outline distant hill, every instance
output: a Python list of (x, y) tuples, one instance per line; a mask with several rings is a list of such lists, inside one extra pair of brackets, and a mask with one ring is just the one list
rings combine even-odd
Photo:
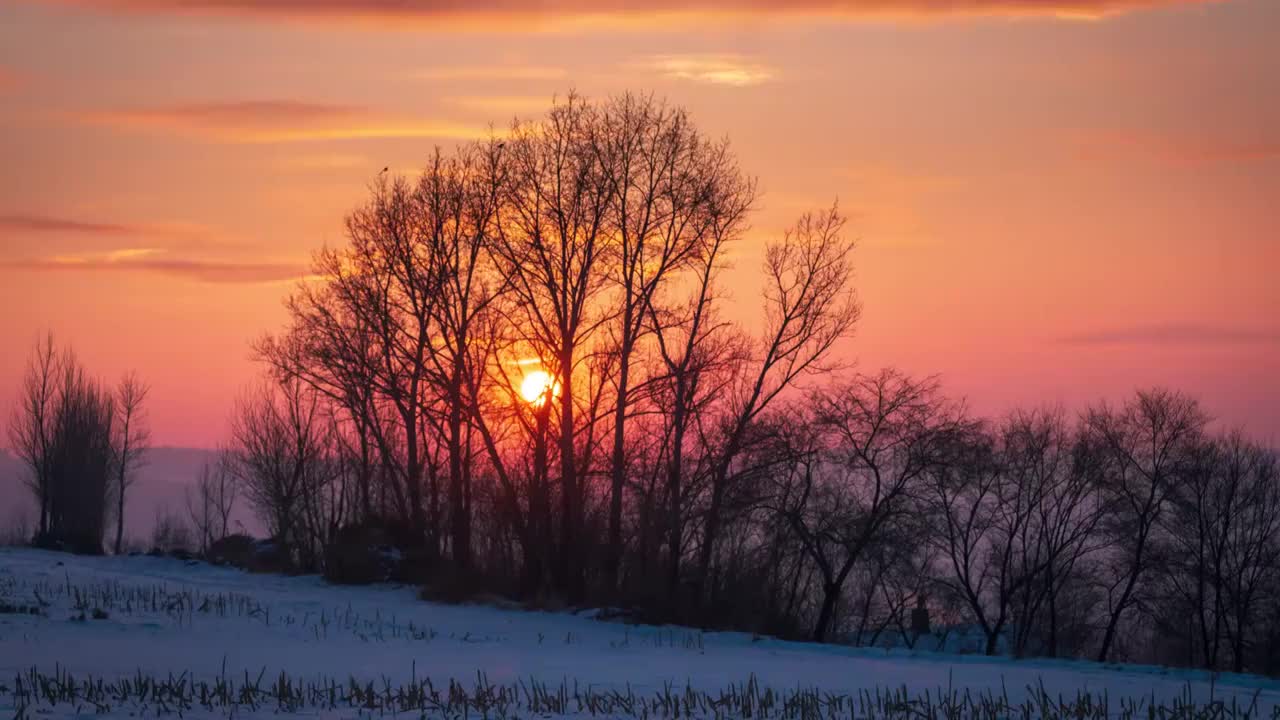
[[(200, 448), (158, 447), (148, 450), (146, 464), (141, 470), (127, 497), (125, 516), (125, 538), (145, 541), (150, 538), (158, 513), (168, 511), (186, 519), (185, 488), (194, 483), (204, 463), (214, 457), (214, 451)], [(24, 521), (29, 528), (35, 525), (36, 514), (34, 501), (24, 483), (27, 471), (26, 466), (10, 452), (0, 448), (0, 536), (6, 536), (9, 529)], [(260, 528), (242, 502), (238, 501), (236, 515), (251, 533), (261, 534)]]

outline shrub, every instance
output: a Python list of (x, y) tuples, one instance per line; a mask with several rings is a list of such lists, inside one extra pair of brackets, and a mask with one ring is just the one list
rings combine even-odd
[(248, 535), (242, 534), (232, 534), (224, 537), (212, 543), (206, 553), (206, 559), (216, 565), (225, 565), (244, 569), (248, 569), (253, 559), (255, 539)]
[(401, 569), (402, 553), (392, 545), (390, 535), (383, 528), (367, 525), (353, 525), (341, 529), (333, 541), (325, 549), (324, 577), (331, 583), (339, 584), (360, 585), (386, 581), (398, 576)]
[(70, 553), (80, 555), (103, 555), (102, 539), (93, 537), (93, 533), (76, 533), (69, 530), (63, 530), (56, 533), (52, 532), (37, 534), (32, 543), (33, 547), (41, 549)]
[[(474, 603), (512, 608), (520, 607), (509, 599), (500, 584), (492, 578), (476, 572), (463, 572), (444, 564), (429, 568), (420, 582), (419, 598), (427, 601), (454, 604)], [(529, 606), (534, 609), (559, 610), (565, 608), (562, 599), (555, 595), (545, 596), (540, 594)]]
[(162, 509), (157, 511), (156, 522), (152, 535), (152, 550), (150, 554), (157, 555), (164, 555), (179, 551), (189, 552), (193, 544), (191, 532), (181, 517), (174, 513)]
[(289, 550), (272, 539), (259, 540), (245, 534), (234, 534), (222, 538), (212, 543), (206, 554), (206, 559), (213, 564), (235, 567), (251, 572), (268, 573), (290, 573), (295, 569)]

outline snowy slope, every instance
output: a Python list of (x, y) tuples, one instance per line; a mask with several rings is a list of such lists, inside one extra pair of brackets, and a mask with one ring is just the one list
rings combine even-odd
[[(927, 691), (950, 687), (1003, 692), (1016, 699), (1040, 684), (1051, 693), (1106, 692), (1111, 697), (1153, 697), (1164, 702), (1189, 691), (1198, 701), (1213, 696), (1249, 703), (1256, 694), (1264, 718), (1280, 703), (1280, 683), (1250, 676), (1209, 676), (1201, 672), (1056, 661), (1017, 661), (922, 653), (914, 654), (786, 642), (734, 633), (702, 633), (689, 629), (628, 626), (565, 613), (530, 612), (477, 606), (448, 606), (419, 601), (411, 587), (344, 588), (328, 586), (316, 577), (284, 578), (149, 557), (83, 558), (34, 550), (0, 549), (0, 604), (46, 603), (46, 617), (0, 613), (0, 686), (34, 666), (51, 673), (55, 665), (73, 672), (114, 677), (141, 671), (154, 674), (190, 671), (196, 676), (285, 671), (295, 675), (401, 681), (428, 676), (438, 683), (475, 680), (478, 671), (497, 683), (531, 679), (603, 687), (660, 688), (668, 684), (714, 690), (755, 677), (761, 684), (778, 688), (815, 687), (841, 694), (881, 686)], [(75, 622), (77, 592), (87, 607), (105, 606), (110, 618)]]

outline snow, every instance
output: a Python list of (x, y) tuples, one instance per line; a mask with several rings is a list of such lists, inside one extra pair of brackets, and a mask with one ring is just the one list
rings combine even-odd
[[(13, 687), (14, 677), (35, 667), (51, 674), (56, 666), (78, 675), (89, 673), (110, 679), (141, 672), (162, 675), (190, 671), (197, 677), (286, 672), (298, 676), (402, 682), (427, 677), (440, 686), (452, 679), (471, 684), (481, 672), (494, 684), (533, 680), (556, 684), (564, 680), (586, 687), (660, 691), (666, 685), (716, 691), (754, 676), (760, 685), (782, 690), (804, 687), (849, 694), (878, 687), (924, 692), (950, 688), (1007, 693), (1014, 702), (1039, 685), (1052, 695), (1076, 696), (1079, 691), (1168, 702), (1187, 695), (1201, 702), (1213, 698), (1249, 704), (1256, 694), (1262, 718), (1280, 706), (1280, 682), (1257, 677), (1142, 666), (1102, 665), (1088, 662), (1024, 660), (796, 643), (738, 633), (705, 633), (687, 628), (634, 626), (594, 619), (592, 613), (547, 613), (475, 605), (455, 606), (419, 601), (414, 588), (398, 586), (335, 587), (314, 576), (292, 577), (253, 574), (167, 558), (139, 557), (87, 558), (27, 549), (0, 549), (0, 604), (47, 604), (44, 616), (0, 614), (0, 686)], [(77, 621), (75, 591), (115, 597), (107, 619)], [(143, 609), (138, 598), (180, 596), (191, 605)], [(212, 607), (221, 598), (226, 614), (198, 610), (207, 599)], [(0, 696), (0, 713), (11, 706), (9, 697)]]

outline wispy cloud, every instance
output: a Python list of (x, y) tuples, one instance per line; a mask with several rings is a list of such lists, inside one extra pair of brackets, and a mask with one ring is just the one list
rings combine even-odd
[(0, 215), (0, 237), (9, 237), (53, 234), (116, 237), (145, 237), (179, 239), (192, 241), (210, 239), (213, 234), (209, 228), (187, 223), (142, 223), (80, 218), (33, 213), (16, 212)]
[(245, 262), (165, 257), (160, 250), (152, 248), (125, 248), (101, 253), (56, 256), (52, 257), (1, 262), (0, 267), (37, 271), (144, 272), (178, 277), (207, 283), (230, 284), (261, 284), (295, 280), (303, 277), (307, 271), (304, 265), (292, 263)]
[(1262, 135), (1199, 135), (1162, 133), (1147, 131), (1101, 130), (1075, 134), (1073, 139), (1077, 157), (1089, 161), (1097, 162), (1122, 158), (1127, 160), (1134, 159), (1172, 167), (1193, 167), (1216, 163), (1249, 162), (1280, 157), (1280, 135), (1269, 137)]
[(1078, 345), (1224, 345), (1280, 343), (1280, 329), (1248, 328), (1193, 324), (1155, 324), (1086, 332), (1061, 338), (1064, 343)]
[(305, 154), (280, 158), (276, 164), (281, 168), (304, 170), (333, 170), (350, 169), (370, 166), (374, 163), (369, 157), (358, 154), (336, 153), (322, 153), (320, 154)]
[(732, 0), (654, 0), (644, 3), (609, 3), (604, 10), (593, 0), (547, 0), (535, 3), (515, 3), (508, 0), (28, 0), (120, 12), (236, 15), (287, 21), (365, 21), (385, 28), (461, 26), (485, 30), (555, 29), (585, 25), (679, 25), (719, 23), (728, 19), (757, 18), (768, 20), (776, 18), (933, 18), (955, 16), (1043, 16), (1073, 18), (1092, 18), (1162, 6), (1213, 2), (1217, 0), (754, 0), (745, 3)]
[(552, 105), (552, 96), (532, 95), (494, 95), (492, 96), (455, 96), (445, 99), (448, 103), (463, 109), (485, 113), (490, 116), (506, 116), (518, 114), (541, 113)]
[(448, 65), (421, 69), (412, 73), (412, 77), (422, 80), (436, 81), (491, 80), (534, 81), (543, 80), (559, 80), (567, 77), (567, 71), (562, 67), (515, 64), (494, 64), (492, 65)]
[(83, 112), (74, 117), (81, 122), (127, 130), (167, 132), (200, 139), (232, 143), (275, 143), (372, 138), (415, 137), (450, 138), (471, 138), (484, 136), (482, 129), (455, 123), (407, 118), (378, 112), (362, 107), (283, 100), (251, 100), (231, 102), (195, 103), (113, 110)]
[(636, 66), (644, 70), (658, 73), (667, 77), (703, 83), (743, 87), (761, 84), (774, 78), (778, 73), (771, 67), (742, 55), (734, 54), (666, 54), (650, 56), (637, 62)]
[(146, 232), (142, 226), (108, 222), (90, 221), (58, 217), (24, 214), (0, 214), (0, 234), (7, 235), (17, 233), (68, 233), (115, 236), (137, 234)]

